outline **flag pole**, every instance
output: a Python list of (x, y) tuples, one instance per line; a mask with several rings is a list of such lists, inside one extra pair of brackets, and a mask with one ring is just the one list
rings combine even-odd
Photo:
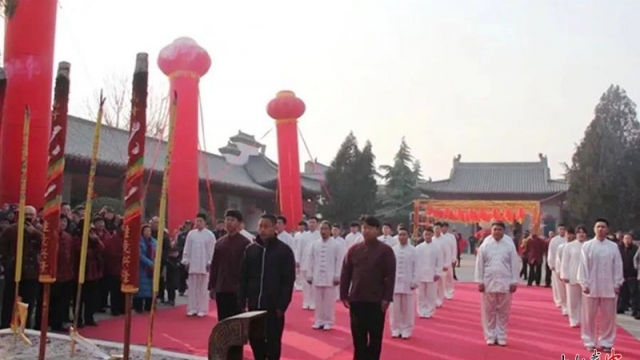
[(20, 322), (23, 320), (20, 311), (21, 298), (19, 295), (19, 286), (22, 278), (24, 245), (25, 221), (26, 194), (28, 167), (28, 154), (30, 127), (31, 116), (29, 106), (27, 105), (24, 112), (22, 148), (21, 155), (21, 174), (19, 198), (18, 232), (17, 239), (15, 267), (15, 293), (14, 297), (11, 328), (14, 334), (14, 342), (20, 337), (26, 343), (30, 345), (30, 341), (24, 336), (24, 328), (25, 324)]
[(149, 319), (149, 326), (145, 360), (151, 360), (151, 350), (153, 342), (153, 330), (156, 312), (156, 301), (159, 290), (159, 285), (162, 256), (162, 252), (164, 237), (164, 231), (166, 219), (167, 199), (168, 178), (171, 162), (171, 156), (173, 149), (175, 133), (175, 127), (177, 115), (178, 98), (177, 93), (174, 92), (170, 107), (169, 137), (167, 147), (163, 176), (163, 181), (161, 190), (158, 231), (158, 235), (154, 262), (153, 285), (151, 307)]
[(59, 229), (62, 198), (63, 179), (65, 163), (64, 159), (66, 140), (70, 83), (69, 73), (71, 64), (62, 61), (58, 66), (58, 70), (55, 82), (54, 99), (51, 121), (51, 132), (49, 143), (48, 172), (47, 170), (48, 183), (45, 194), (43, 234), (40, 256), (40, 268), (39, 281), (43, 284), (42, 307), (42, 314), (40, 327), (39, 360), (45, 360), (50, 304), (50, 298), (51, 284), (56, 281), (59, 240), (60, 233)]
[(144, 198), (144, 167), (145, 145), (147, 126), (146, 118), (148, 89), (148, 54), (144, 53), (137, 54), (132, 86), (132, 103), (130, 121), (130, 131), (128, 149), (128, 164), (125, 182), (124, 205), (125, 203), (122, 269), (121, 276), (121, 290), (125, 295), (125, 311), (123, 351), (123, 360), (129, 360), (130, 354), (132, 303), (133, 295), (139, 291), (139, 271), (140, 253), (139, 246), (142, 221), (142, 213)]
[(101, 91), (100, 96), (99, 110), (97, 116), (93, 140), (93, 144), (88, 181), (87, 194), (85, 206), (81, 244), (80, 261), (78, 273), (78, 279), (74, 313), (73, 325), (70, 329), (70, 334), (71, 340), (70, 344), (71, 348), (71, 356), (75, 355), (75, 349), (76, 343), (75, 338), (77, 334), (79, 313), (80, 311), (82, 287), (85, 281), (86, 260), (91, 219), (91, 211), (94, 192), (95, 177), (97, 165), (97, 161), (100, 139), (105, 99)]

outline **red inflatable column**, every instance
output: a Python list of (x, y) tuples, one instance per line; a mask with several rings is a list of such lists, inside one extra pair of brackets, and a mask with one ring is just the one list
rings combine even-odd
[(6, 2), (4, 11), (6, 20), (5, 34), (4, 65), (8, 80), (0, 133), (0, 203), (18, 203), (20, 187), (20, 155), (22, 144), (22, 131), (25, 106), (29, 105), (31, 112), (31, 125), (29, 143), (29, 165), (27, 185), (27, 204), (39, 207), (43, 206), (47, 175), (48, 148), (50, 131), (53, 72), (53, 60), (57, 4), (57, 0), (23, 0)]
[(299, 157), (297, 120), (305, 113), (305, 103), (290, 91), (280, 91), (275, 98), (267, 105), (267, 112), (269, 116), (276, 120), (278, 151), (278, 191), (280, 198), (280, 211), (287, 219), (287, 230), (292, 230), (296, 228), (297, 224), (303, 218), (303, 209)]
[(207, 52), (192, 39), (183, 37), (176, 40), (161, 50), (158, 59), (158, 64), (163, 73), (170, 78), (170, 93), (176, 92), (178, 97), (177, 119), (175, 130), (175, 145), (172, 153), (168, 192), (168, 222), (170, 231), (177, 229), (186, 219), (193, 219), (200, 208), (199, 201), (199, 166), (198, 145), (199, 83), (200, 78), (207, 73), (211, 65), (211, 60)]

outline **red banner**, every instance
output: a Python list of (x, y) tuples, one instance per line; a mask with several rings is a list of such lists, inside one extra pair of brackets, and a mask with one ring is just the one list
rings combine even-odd
[(51, 133), (49, 141), (48, 169), (47, 174), (47, 185), (44, 197), (45, 201), (44, 208), (43, 237), (41, 245), (39, 281), (43, 283), (52, 283), (56, 281), (59, 237), (59, 228), (63, 187), (63, 178), (65, 163), (64, 157), (66, 141), (70, 80), (69, 76), (70, 64), (63, 62), (59, 64), (55, 85), (54, 101), (51, 119)]
[(132, 103), (130, 126), (130, 132), (128, 148), (128, 165), (125, 182), (125, 195), (124, 200), (125, 204), (122, 265), (121, 280), (121, 292), (126, 293), (137, 293), (139, 284), (139, 270), (140, 252), (139, 248), (143, 203), (143, 183), (146, 130), (147, 126), (146, 121), (148, 82), (148, 55), (144, 53), (137, 54), (136, 65), (133, 80)]

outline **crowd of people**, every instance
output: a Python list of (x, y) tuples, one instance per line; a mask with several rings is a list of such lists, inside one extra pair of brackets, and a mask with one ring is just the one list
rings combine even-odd
[[(153, 300), (175, 306), (176, 294), (187, 295), (186, 315), (203, 318), (209, 312), (209, 299), (216, 300), (218, 322), (247, 310), (266, 310), (266, 333), (251, 334), (250, 344), (256, 359), (279, 359), (286, 312), (295, 290), (302, 291), (302, 308), (314, 312), (312, 329), (330, 331), (335, 323), (335, 308), (337, 301), (349, 309), (355, 359), (380, 359), (386, 312), (389, 307), (391, 337), (401, 339), (411, 338), (416, 318), (429, 319), (454, 295), (455, 268), (460, 265), (460, 254), (466, 245), (445, 221), (423, 228), (415, 239), (406, 227), (399, 225), (393, 235), (392, 226), (370, 215), (352, 223), (346, 235), (340, 226), (312, 217), (297, 224), (297, 231), (289, 234), (286, 217), (265, 214), (260, 217), (256, 236), (246, 230), (243, 213), (230, 208), (212, 230), (208, 230), (206, 214), (198, 214), (171, 234), (166, 229), (159, 229), (157, 216), (142, 226), (140, 237), (139, 291), (133, 298), (133, 308), (138, 312), (149, 311)], [(482, 298), (481, 312), (485, 339), (488, 345), (505, 345), (512, 294), (523, 278), (531, 285), (540, 285), (543, 261), (548, 263), (555, 303), (568, 318), (570, 327), (580, 327), (583, 341), (587, 348), (611, 349), (615, 336), (615, 315), (630, 308), (637, 319), (640, 302), (638, 287), (640, 254), (630, 234), (622, 234), (620, 243), (608, 237), (608, 221), (599, 218), (594, 227), (595, 238), (588, 240), (585, 226), (570, 228), (560, 224), (550, 242), (528, 232), (522, 242), (505, 235), (505, 223), (494, 222), (477, 249), (475, 275)], [(108, 310), (116, 316), (124, 313), (124, 297), (120, 290), (122, 251), (122, 217), (106, 206), (89, 219), (83, 219), (83, 209), (62, 205), (57, 281), (53, 284), (49, 324), (52, 331), (65, 331), (72, 319), (84, 220), (91, 221), (85, 283), (82, 289), (78, 326), (97, 326), (94, 315)], [(22, 279), (19, 290), (22, 301), (30, 305), (29, 327), (39, 329), (41, 314), (41, 287), (38, 281), (40, 243), (42, 239), (41, 214), (28, 205), (25, 209), (25, 238)], [(15, 208), (7, 207), (0, 214), (0, 260), (5, 281), (2, 299), (1, 328), (9, 327), (14, 297), (17, 229)], [(153, 271), (159, 265), (162, 273), (159, 295), (153, 299), (152, 287)], [(158, 232), (163, 230), (165, 239), (160, 264), (155, 264)], [(601, 317), (599, 337), (594, 319), (599, 312)], [(242, 352), (238, 346), (231, 352)]]
[[(630, 309), (637, 320), (640, 303), (640, 290), (637, 285), (640, 278), (640, 253), (631, 233), (609, 236), (609, 222), (602, 218), (595, 221), (593, 229), (594, 237), (588, 240), (588, 229), (582, 225), (573, 228), (560, 224), (550, 240), (546, 241), (535, 234), (528, 235), (520, 245), (521, 251), (519, 255), (513, 240), (504, 242), (504, 225), (493, 223), (491, 236), (486, 238), (478, 249), (476, 261), (476, 280), (483, 295), (483, 326), (485, 330), (485, 338), (488, 344), (506, 345), (506, 328), (511, 305), (511, 293), (515, 292), (521, 277), (526, 277), (529, 287), (535, 282), (540, 287), (542, 262), (546, 261), (550, 270), (547, 286), (552, 287), (554, 303), (568, 319), (570, 328), (580, 328), (580, 335), (585, 347), (591, 351), (597, 349), (610, 352), (614, 344), (617, 326), (616, 315)], [(518, 256), (523, 258), (523, 268), (520, 267)], [(528, 265), (528, 274), (524, 269)]]

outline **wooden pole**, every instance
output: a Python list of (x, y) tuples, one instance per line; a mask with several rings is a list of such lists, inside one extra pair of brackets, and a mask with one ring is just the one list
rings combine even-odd
[(47, 175), (47, 189), (44, 195), (45, 199), (43, 222), (43, 239), (41, 244), (39, 281), (43, 284), (42, 305), (42, 314), (40, 328), (39, 360), (46, 360), (46, 347), (49, 322), (51, 284), (56, 281), (59, 240), (60, 233), (59, 229), (61, 209), (64, 168), (64, 159), (66, 140), (68, 107), (70, 84), (70, 64), (62, 61), (58, 66), (58, 70), (55, 83), (54, 100), (51, 122), (51, 135), (49, 141), (49, 155)]
[(80, 263), (78, 273), (78, 280), (74, 312), (73, 325), (70, 330), (71, 336), (71, 340), (70, 345), (71, 349), (70, 353), (72, 357), (75, 353), (75, 347), (76, 343), (73, 336), (77, 331), (82, 289), (85, 279), (86, 261), (91, 218), (91, 210), (94, 191), (95, 177), (97, 165), (97, 160), (101, 131), (101, 127), (103, 115), (105, 99), (101, 91), (100, 98), (100, 104), (95, 127), (92, 152), (88, 182), (87, 194), (85, 206), (80, 258)]
[(149, 324), (148, 336), (145, 360), (151, 360), (151, 350), (153, 342), (153, 329), (155, 320), (157, 296), (159, 289), (160, 271), (161, 269), (160, 264), (162, 260), (162, 252), (164, 237), (164, 231), (166, 219), (167, 203), (167, 192), (172, 150), (173, 150), (175, 131), (175, 126), (177, 115), (177, 110), (178, 102), (177, 93), (175, 93), (171, 104), (170, 113), (169, 136), (166, 155), (161, 192), (159, 215), (158, 234), (154, 264), (153, 282), (153, 286)]
[(125, 184), (125, 193), (124, 202), (125, 206), (122, 267), (121, 276), (121, 290), (125, 295), (125, 323), (123, 349), (123, 359), (129, 360), (130, 352), (132, 305), (133, 294), (139, 291), (139, 273), (140, 253), (139, 248), (144, 198), (144, 163), (146, 134), (147, 130), (146, 117), (148, 90), (148, 53), (138, 53), (136, 59), (135, 68), (133, 77), (132, 104), (130, 122), (130, 131), (128, 149), (128, 163)]
[(20, 324), (21, 319), (19, 309), (19, 303), (21, 299), (19, 293), (19, 285), (21, 280), (23, 265), (24, 239), (25, 223), (26, 192), (28, 168), (28, 153), (29, 143), (30, 123), (31, 119), (30, 110), (27, 105), (24, 112), (23, 131), (23, 139), (21, 155), (21, 173), (19, 201), (18, 230), (17, 244), (16, 248), (15, 275), (14, 279), (15, 283), (15, 292), (13, 306), (13, 320), (11, 325), (14, 335), (14, 343), (20, 336), (25, 324)]

